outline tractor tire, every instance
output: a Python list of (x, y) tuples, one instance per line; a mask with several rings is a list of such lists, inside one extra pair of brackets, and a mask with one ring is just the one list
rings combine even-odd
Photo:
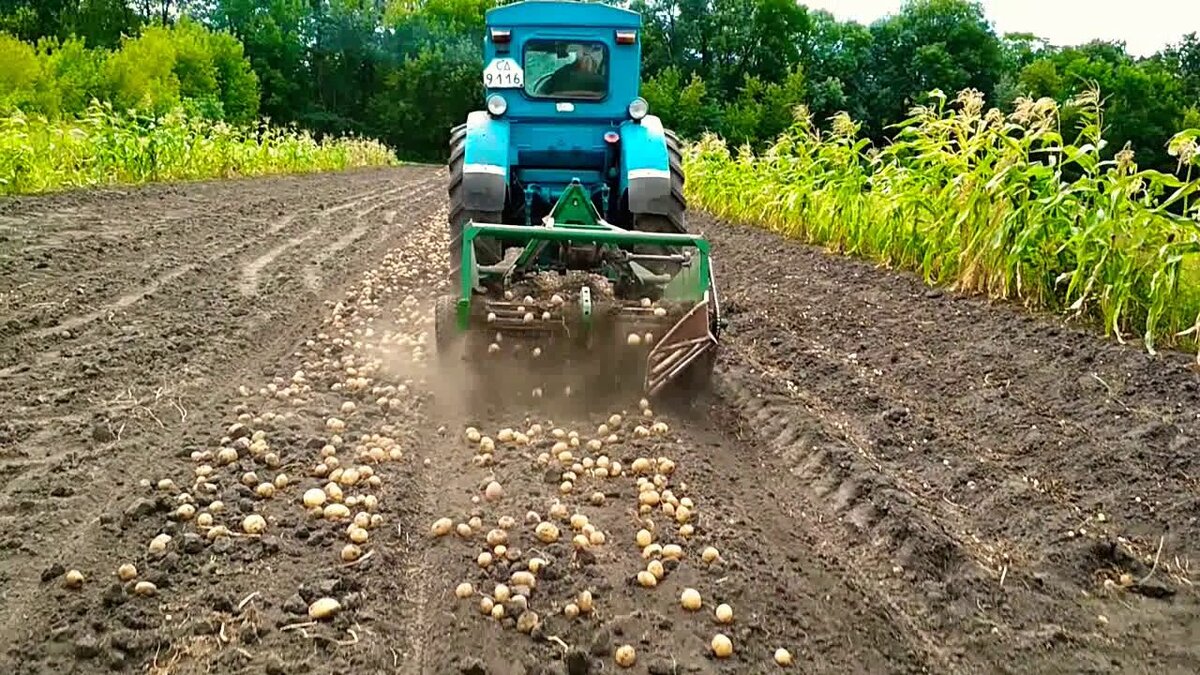
[(687, 233), (686, 215), (687, 205), (684, 195), (684, 186), (685, 180), (682, 163), (682, 154), (678, 138), (672, 130), (664, 130), (669, 157), (669, 165), (671, 176), (671, 203), (667, 214), (633, 214), (633, 230), (669, 233)]
[[(632, 214), (632, 230), (674, 234), (684, 234), (688, 232), (686, 221), (686, 212), (687, 206), (683, 191), (685, 181), (682, 165), (682, 156), (678, 139), (672, 131), (665, 130), (671, 178), (671, 200), (666, 214), (654, 214), (648, 213)], [(633, 249), (638, 253), (655, 254), (675, 254), (679, 252), (678, 247), (658, 246), (638, 246)], [(665, 271), (666, 265), (650, 263), (646, 266), (653, 271), (660, 272)]]
[[(463, 169), (466, 133), (465, 125), (452, 129), (450, 141), (450, 155), (448, 165), (449, 229), (449, 263), (448, 274), (452, 289), (458, 291), (461, 287), (461, 267), (464, 225), (470, 221), (498, 224), (502, 222), (500, 212), (489, 212), (470, 210), (464, 206)], [(488, 239), (476, 239), (475, 248), (478, 264), (490, 265), (499, 262), (502, 257), (501, 243)]]

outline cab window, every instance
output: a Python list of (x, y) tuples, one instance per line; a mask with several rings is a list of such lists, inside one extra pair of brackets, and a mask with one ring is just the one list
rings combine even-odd
[(525, 93), (531, 97), (560, 99), (601, 100), (607, 96), (608, 72), (607, 50), (604, 43), (556, 40), (552, 41), (531, 41), (525, 45), (524, 59)]

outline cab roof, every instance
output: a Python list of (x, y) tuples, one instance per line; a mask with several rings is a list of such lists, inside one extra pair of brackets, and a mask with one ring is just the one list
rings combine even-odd
[(642, 18), (639, 13), (610, 5), (594, 2), (585, 2), (577, 0), (525, 0), (491, 9), (484, 14), (486, 26), (522, 27), (529, 26), (569, 26), (619, 28), (641, 28)]

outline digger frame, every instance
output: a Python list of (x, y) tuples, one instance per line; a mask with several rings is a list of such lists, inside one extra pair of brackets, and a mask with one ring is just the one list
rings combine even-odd
[[(706, 239), (698, 235), (633, 231), (621, 229), (593, 216), (587, 220), (576, 220), (572, 222), (558, 222), (559, 213), (556, 209), (543, 226), (530, 226), (468, 223), (464, 229), (461, 266), (460, 295), (457, 301), (457, 325), (460, 330), (468, 330), (472, 296), (481, 279), (488, 276), (509, 275), (523, 267), (536, 254), (540, 244), (552, 242), (624, 246), (636, 245), (690, 247), (698, 251), (695, 273), (683, 272), (664, 288), (664, 297), (671, 300), (700, 302), (710, 288), (711, 276), (710, 245)], [(482, 268), (476, 264), (473, 241), (482, 236), (491, 236), (499, 239), (525, 244), (525, 251), (512, 266), (499, 265)], [(573, 198), (571, 186), (564, 194), (560, 204)]]
[[(633, 262), (666, 261), (679, 263), (679, 270), (671, 275), (651, 275), (650, 282), (659, 281), (662, 300), (691, 307), (661, 338), (646, 357), (645, 391), (652, 396), (708, 352), (709, 361), (700, 367), (710, 366), (717, 344), (716, 334), (721, 324), (713, 279), (709, 241), (699, 235), (628, 230), (606, 223), (585, 190), (576, 180), (571, 182), (540, 226), (527, 226), (469, 222), (464, 226), (460, 269), (459, 292), (455, 300), (454, 330), (463, 336), (482, 327), (473, 324), (472, 315), (476, 294), (484, 284), (507, 288), (512, 281), (528, 272), (544, 271), (540, 257), (548, 244), (591, 245), (610, 248), (627, 266), (622, 271), (633, 270)], [(474, 243), (480, 237), (490, 237), (503, 242), (507, 248), (524, 246), (514, 260), (486, 266), (477, 265)], [(633, 253), (629, 248), (645, 246), (669, 250), (691, 250), (695, 252), (663, 255)], [(578, 312), (583, 332), (591, 328), (591, 309), (590, 304)], [(675, 342), (670, 341), (676, 334), (685, 336)]]

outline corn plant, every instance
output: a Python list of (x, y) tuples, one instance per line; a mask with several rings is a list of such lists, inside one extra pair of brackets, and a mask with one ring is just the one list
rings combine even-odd
[(108, 185), (326, 171), (397, 163), (393, 152), (378, 142), (352, 137), (318, 141), (306, 132), (269, 127), (241, 128), (190, 117), (178, 111), (159, 118), (116, 113), (109, 104), (94, 104), (80, 118), (57, 121), (16, 113), (0, 120), (0, 194), (25, 194)]
[(915, 272), (927, 282), (1097, 322), (1119, 340), (1138, 333), (1149, 351), (1162, 344), (1195, 348), (1200, 334), (1200, 210), (1196, 201), (1199, 130), (1187, 130), (1170, 141), (1169, 152), (1179, 160), (1178, 176), (1138, 168), (1132, 152), (1125, 147), (1108, 160), (1102, 135), (1103, 113), (1098, 92), (1090, 90), (1068, 104), (1080, 123), (1069, 143), (1060, 124), (1060, 107), (1052, 100), (1019, 99), (1010, 114), (985, 107), (982, 95), (969, 89), (952, 100), (936, 90), (927, 105), (917, 106), (897, 128), (893, 143), (878, 149), (859, 136), (859, 127), (844, 114), (833, 119), (830, 131), (817, 129), (805, 108), (797, 109), (793, 125), (758, 155), (743, 147), (732, 153), (722, 140), (709, 134), (686, 149), (687, 197), (697, 205), (729, 220), (757, 224), (791, 237)]

